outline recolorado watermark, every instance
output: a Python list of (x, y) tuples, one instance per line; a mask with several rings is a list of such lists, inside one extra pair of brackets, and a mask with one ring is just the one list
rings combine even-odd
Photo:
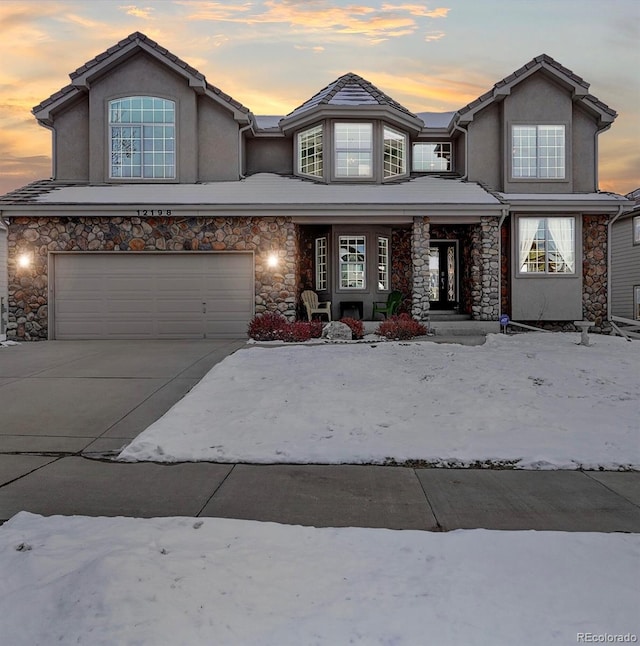
[(638, 636), (632, 633), (618, 634), (602, 633), (578, 632), (576, 636), (576, 641), (579, 643), (599, 643), (603, 644), (620, 643), (638, 643)]

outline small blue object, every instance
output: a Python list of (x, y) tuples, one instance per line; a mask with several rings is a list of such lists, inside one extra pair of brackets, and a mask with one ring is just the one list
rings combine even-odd
[(510, 320), (508, 315), (504, 314), (506, 315), (501, 315), (499, 320), (501, 326), (505, 327), (509, 324)]

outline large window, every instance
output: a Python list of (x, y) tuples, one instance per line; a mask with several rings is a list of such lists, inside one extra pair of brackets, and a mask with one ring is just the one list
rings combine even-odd
[(369, 178), (373, 176), (373, 131), (371, 123), (336, 123), (334, 130), (335, 168), (335, 176), (339, 178)]
[(404, 134), (388, 127), (384, 127), (383, 175), (386, 179), (387, 178), (406, 174), (406, 156), (407, 140)]
[(366, 261), (366, 240), (365, 236), (339, 236), (339, 266), (340, 288), (345, 289), (365, 289)]
[(565, 127), (561, 125), (520, 125), (512, 127), (512, 178), (563, 179), (565, 176)]
[(323, 129), (322, 125), (318, 125), (303, 132), (298, 135), (298, 169), (299, 173), (321, 178), (323, 175)]
[(413, 144), (412, 167), (415, 172), (427, 172), (452, 171), (452, 162), (451, 142), (445, 142), (439, 143), (433, 142), (419, 142)]
[(523, 273), (538, 274), (575, 274), (575, 219), (571, 217), (519, 217), (518, 223), (519, 271)]
[(633, 235), (633, 244), (640, 244), (640, 216), (635, 216), (632, 221)]
[(109, 128), (111, 159), (110, 166), (110, 178), (172, 179), (176, 177), (175, 166), (175, 102), (159, 98), (138, 96), (114, 100), (109, 103)]

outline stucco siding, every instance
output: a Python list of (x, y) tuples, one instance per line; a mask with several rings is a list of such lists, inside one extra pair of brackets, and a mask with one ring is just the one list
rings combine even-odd
[(632, 217), (627, 217), (617, 222), (613, 225), (611, 245), (612, 257), (612, 274), (611, 278), (612, 284), (611, 296), (612, 300), (612, 314), (618, 316), (626, 318), (633, 318), (633, 287), (640, 285), (640, 245), (634, 245), (632, 235)]
[(56, 116), (54, 135), (55, 139), (54, 150), (55, 158), (53, 168), (55, 175), (55, 179), (71, 181), (89, 181), (89, 103), (88, 96), (83, 96), (80, 101)]
[(468, 179), (472, 181), (478, 181), (499, 190), (502, 184), (501, 169), (501, 107), (494, 104), (477, 114), (473, 121), (468, 126)]
[(246, 139), (246, 173), (251, 174), (265, 172), (283, 174), (289, 174), (293, 172), (293, 142), (291, 137), (286, 138), (268, 139)]
[(198, 97), (198, 134), (199, 182), (234, 180), (239, 179), (240, 172), (239, 161), (239, 128), (229, 111), (218, 105), (207, 97)]
[(596, 179), (595, 145), (597, 128), (595, 121), (582, 110), (574, 106), (571, 131), (572, 139), (571, 147), (572, 151), (573, 187), (574, 192), (593, 192), (597, 190)]

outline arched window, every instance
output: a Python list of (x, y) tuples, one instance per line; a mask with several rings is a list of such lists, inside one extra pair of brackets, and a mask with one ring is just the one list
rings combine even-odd
[(134, 96), (114, 100), (109, 103), (110, 173), (112, 179), (172, 179), (176, 178), (175, 159), (175, 103), (169, 100), (153, 97)]

